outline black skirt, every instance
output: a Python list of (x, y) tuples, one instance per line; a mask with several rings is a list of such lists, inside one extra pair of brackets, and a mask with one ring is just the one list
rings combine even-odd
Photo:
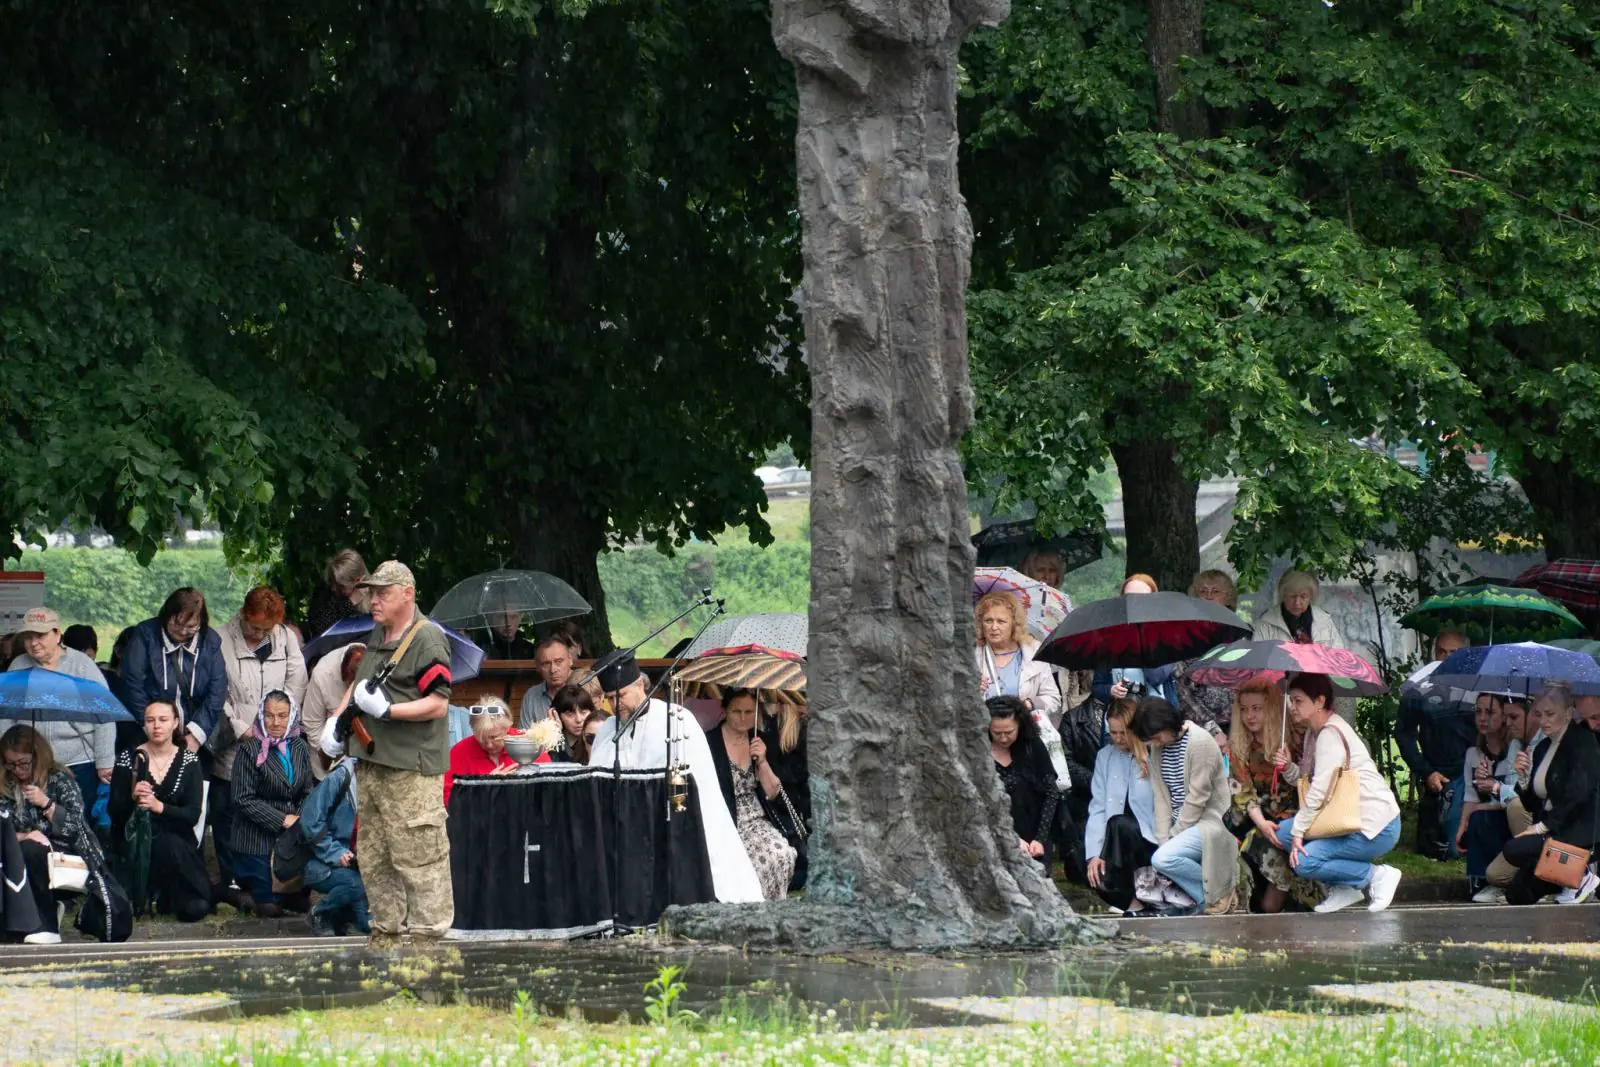
[(1156, 847), (1143, 837), (1137, 818), (1128, 812), (1107, 819), (1104, 844), (1100, 856), (1106, 865), (1102, 887), (1097, 891), (1108, 904), (1124, 910), (1131, 904), (1134, 896), (1134, 872), (1150, 864)]

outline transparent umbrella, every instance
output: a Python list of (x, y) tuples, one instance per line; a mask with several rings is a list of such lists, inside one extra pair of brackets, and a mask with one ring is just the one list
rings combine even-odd
[(493, 627), (505, 614), (519, 614), (525, 620), (537, 624), (587, 614), (592, 608), (572, 587), (559, 578), (544, 572), (500, 569), (471, 577), (457, 584), (444, 594), (427, 614), (439, 624), (468, 629)]

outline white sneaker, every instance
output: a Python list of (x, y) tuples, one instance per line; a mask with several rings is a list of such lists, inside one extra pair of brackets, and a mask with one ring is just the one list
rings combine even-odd
[(40, 931), (24, 936), (23, 944), (42, 945), (56, 945), (62, 942), (61, 934), (54, 932)]
[(1600, 886), (1600, 879), (1593, 870), (1586, 870), (1583, 880), (1578, 888), (1564, 890), (1557, 895), (1556, 902), (1560, 904), (1580, 904), (1589, 900)]
[(1353, 904), (1360, 902), (1363, 898), (1363, 892), (1350, 886), (1341, 885), (1330, 888), (1326, 898), (1315, 906), (1314, 911), (1318, 913), (1330, 913), (1339, 911)]
[(1388, 865), (1375, 865), (1368, 887), (1369, 903), (1368, 910), (1372, 912), (1380, 912), (1388, 908), (1392, 902), (1401, 879), (1401, 873), (1398, 869)]
[(1472, 902), (1480, 904), (1499, 905), (1504, 905), (1508, 902), (1504, 889), (1498, 886), (1490, 885), (1482, 889), (1471, 898)]

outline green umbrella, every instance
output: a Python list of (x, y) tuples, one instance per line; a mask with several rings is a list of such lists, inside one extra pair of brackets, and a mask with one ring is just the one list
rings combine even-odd
[(135, 915), (144, 915), (150, 907), (148, 884), (151, 844), (153, 832), (150, 811), (139, 807), (131, 815), (126, 825), (123, 847), (120, 851), (121, 861), (118, 871), (129, 895)]
[(1439, 591), (1401, 619), (1401, 624), (1432, 637), (1452, 630), (1460, 632), (1475, 644), (1486, 644), (1537, 641), (1574, 637), (1584, 632), (1584, 625), (1563, 606), (1533, 590), (1488, 584), (1456, 586)]

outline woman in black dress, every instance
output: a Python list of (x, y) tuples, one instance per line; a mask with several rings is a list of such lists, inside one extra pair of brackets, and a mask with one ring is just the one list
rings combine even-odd
[(157, 909), (184, 922), (197, 922), (211, 912), (212, 904), (210, 882), (195, 833), (203, 808), (203, 770), (198, 756), (173, 742), (181, 724), (174, 704), (155, 700), (144, 711), (145, 743), (120, 754), (113, 772), (109, 802), (114, 846), (121, 858), (121, 873), (139, 909), (138, 887), (142, 885)]
[(1000, 695), (985, 701), (991, 717), (989, 729), (992, 755), (997, 772), (1010, 798), (1013, 827), (1022, 852), (1044, 864), (1046, 872), (1050, 870), (1050, 832), (1059, 800), (1054, 771), (1045, 746), (1039, 740), (1032, 714), (1019, 698)]

